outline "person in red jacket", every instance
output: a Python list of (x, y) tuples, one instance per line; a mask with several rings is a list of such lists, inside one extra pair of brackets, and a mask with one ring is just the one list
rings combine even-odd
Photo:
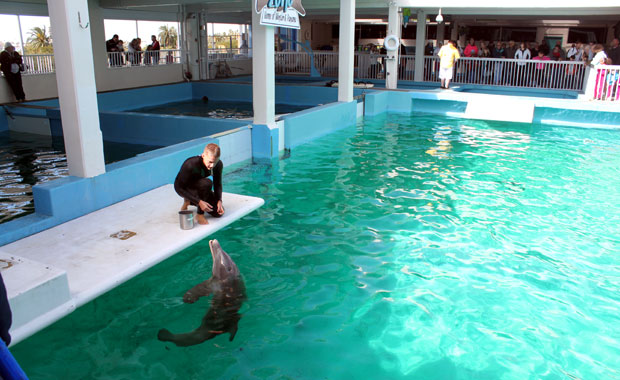
[[(470, 37), (469, 42), (464, 51), (464, 57), (469, 58), (475, 58), (479, 56), (479, 50), (475, 43), (475, 39)], [(465, 67), (468, 74), (468, 79), (469, 83), (475, 83), (477, 65), (473, 62), (469, 60), (466, 60)]]
[(160, 44), (157, 40), (156, 36), (152, 35), (151, 37), (152, 43), (150, 46), (150, 52), (149, 54), (151, 55), (150, 60), (152, 64), (157, 65), (159, 62), (160, 54), (159, 49), (160, 51)]

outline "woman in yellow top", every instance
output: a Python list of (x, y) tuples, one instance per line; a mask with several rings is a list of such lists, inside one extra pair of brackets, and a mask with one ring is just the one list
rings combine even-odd
[(459, 51), (456, 47), (456, 43), (454, 40), (450, 40), (448, 43), (441, 48), (438, 54), (440, 58), (440, 68), (439, 77), (441, 81), (441, 88), (445, 89), (449, 89), (449, 83), (453, 76), (453, 72), (454, 64), (460, 57)]

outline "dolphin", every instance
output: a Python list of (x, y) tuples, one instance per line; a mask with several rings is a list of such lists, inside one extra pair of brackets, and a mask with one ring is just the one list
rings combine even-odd
[(191, 332), (175, 334), (166, 329), (161, 329), (158, 333), (158, 339), (162, 341), (169, 341), (174, 343), (178, 346), (189, 346), (199, 344), (226, 332), (230, 334), (229, 341), (233, 340), (238, 329), (238, 322), (241, 316), (238, 312), (243, 302), (246, 298), (245, 286), (241, 275), (235, 263), (223, 249), (217, 240), (210, 240), (209, 244), (213, 260), (212, 277), (207, 280), (196, 285), (186, 292), (182, 299), (184, 303), (193, 303), (201, 297), (213, 294), (210, 306), (199, 327)]
[[(293, 0), (290, 6), (292, 8), (296, 10), (301, 16), (305, 16), (306, 12), (302, 4), (302, 0)], [(255, 3), (255, 8), (257, 13), (260, 13), (264, 7), (268, 5), (268, 3), (272, 0), (256, 0)], [(277, 10), (282, 11), (284, 7), (280, 6)], [(287, 0), (285, 0), (286, 3)]]

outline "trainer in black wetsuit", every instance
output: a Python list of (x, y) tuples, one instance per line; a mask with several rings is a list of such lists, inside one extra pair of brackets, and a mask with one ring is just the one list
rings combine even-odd
[[(213, 207), (213, 211), (208, 213), (217, 218), (221, 216), (217, 211), (217, 205), (222, 197), (222, 178), (223, 164), (220, 159), (210, 171), (204, 164), (202, 156), (195, 156), (187, 159), (183, 164), (175, 180), (174, 187), (176, 192), (182, 197), (190, 201), (190, 204), (196, 206), (198, 214), (204, 214), (204, 211), (197, 205), (201, 199)], [(213, 181), (207, 178), (212, 175)]]

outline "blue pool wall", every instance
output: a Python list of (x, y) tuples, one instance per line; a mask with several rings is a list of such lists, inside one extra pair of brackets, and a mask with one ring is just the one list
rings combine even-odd
[[(534, 111), (532, 123), (592, 128), (620, 128), (620, 106), (598, 102), (568, 102), (556, 94), (554, 98), (535, 98), (528, 96), (523, 98), (528, 99), (534, 102)], [(449, 100), (437, 93), (423, 92), (385, 91), (373, 91), (365, 95), (365, 115), (372, 116), (387, 112), (435, 114), (445, 116), (464, 118), (468, 103), (467, 93), (456, 92)], [(508, 89), (508, 94), (513, 94), (515, 89)], [(510, 101), (509, 97), (504, 101)]]
[[(163, 115), (126, 112), (99, 112), (100, 128), (105, 141), (146, 145), (153, 146), (166, 146), (194, 139), (227, 131), (248, 125), (247, 121), (223, 119), (202, 118), (191, 116)], [(59, 110), (47, 110), (47, 116), (50, 121), (51, 132), (53, 136), (62, 136), (62, 127)]]
[(286, 149), (291, 149), (322, 136), (332, 132), (355, 124), (357, 120), (357, 102), (337, 102), (288, 115), (281, 117), (284, 121), (284, 145)]

